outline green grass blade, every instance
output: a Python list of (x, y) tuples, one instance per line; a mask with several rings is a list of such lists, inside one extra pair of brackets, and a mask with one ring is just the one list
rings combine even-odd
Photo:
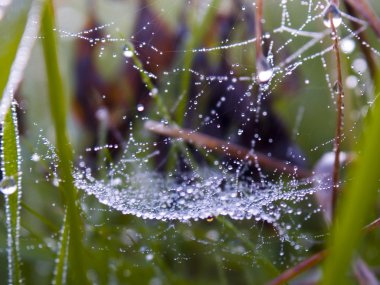
[(1, 166), (1, 170), (3, 178), (0, 186), (2, 191), (4, 194), (8, 191), (10, 192), (5, 195), (7, 230), (7, 241), (8, 263), (8, 284), (22, 284), (23, 282), (21, 271), (21, 267), (19, 242), (20, 220), (21, 181), (21, 162), (19, 140), (16, 114), (14, 105), (6, 114), (2, 130), (2, 140), (1, 144), (2, 148)]
[(7, 8), (7, 12), (4, 17), (0, 22), (0, 61), (1, 65), (0, 72), (0, 97), (2, 97), (4, 88), (8, 81), (9, 76), (11, 72), (11, 67), (17, 53), (19, 44), (24, 31), (26, 21), (31, 1), (16, 0)]
[(264, 256), (257, 252), (256, 249), (255, 244), (252, 243), (248, 238), (241, 234), (239, 230), (226, 218), (222, 216), (220, 216), (216, 218), (219, 221), (228, 229), (236, 235), (236, 237), (242, 241), (244, 245), (254, 252), (254, 255), (257, 262), (263, 269), (269, 277), (273, 277), (277, 276), (280, 272), (279, 271), (266, 256)]
[[(41, 7), (39, 2), (35, 2), (28, 14), (27, 12), (30, 5), (30, 1), (15, 1), (8, 9), (7, 17), (2, 22), (0, 29), (2, 35), (0, 43), (0, 62), (2, 62), (2, 67), (0, 71), (0, 87), (1, 93), (0, 120), (2, 127), (1, 146), (2, 144), (1, 170), (3, 178), (1, 185), (3, 191), (15, 189), (15, 192), (5, 196), (6, 209), (8, 265), (9, 284), (22, 284), (23, 280), (21, 272), (21, 264), (19, 238), (20, 224), (21, 178), (21, 160), (17, 121), (15, 107), (12, 103), (14, 93), (17, 89), (21, 81), (39, 30), (38, 24), (41, 16)], [(6, 37), (2, 32), (12, 30), (12, 37)]]
[(378, 145), (380, 140), (380, 105), (377, 100), (371, 113), (361, 146), (362, 151), (359, 156), (357, 163), (354, 167), (352, 174), (353, 178), (344, 190), (344, 194), (338, 208), (336, 222), (332, 230), (332, 235), (330, 241), (330, 254), (325, 263), (323, 284), (347, 284), (347, 271), (352, 259), (353, 252), (359, 243), (362, 235), (362, 228), (367, 222), (371, 222), (367, 218), (375, 205), (379, 187), (380, 173), (380, 154), (378, 149)]
[[(75, 188), (72, 175), (72, 151), (67, 134), (66, 119), (66, 104), (62, 78), (60, 73), (57, 52), (56, 36), (54, 30), (54, 10), (52, 1), (48, 0), (46, 4), (43, 15), (42, 24), (43, 49), (48, 79), (48, 84), (50, 108), (54, 126), (57, 151), (59, 159), (58, 169), (63, 182), (60, 185), (66, 205), (67, 211), (67, 222), (64, 222), (64, 228), (63, 233), (69, 232), (69, 242), (61, 244), (60, 252), (68, 251), (68, 278), (72, 284), (87, 284), (85, 265), (83, 261), (83, 241), (82, 222), (80, 216), (80, 210), (77, 201), (77, 191)], [(58, 253), (58, 259), (67, 257)], [(65, 264), (64, 260), (60, 260), (57, 264)]]
[[(0, 60), (1, 64), (0, 75), (0, 90), (2, 91), (1, 95), (0, 112), (0, 122), (2, 122), (10, 107), (13, 99), (13, 94), (17, 89), (23, 77), (24, 72), (39, 31), (39, 25), (41, 14), (41, 6), (39, 1), (36, 1), (30, 10), (25, 27), (21, 36), (19, 28), (20, 24), (23, 28), (25, 22), (23, 13), (19, 14), (15, 12), (17, 18), (18, 17), (17, 22), (9, 21), (4, 26), (0, 24), (0, 33), (5, 32), (6, 31), (2, 31), (3, 27), (8, 28), (8, 34), (10, 29), (16, 34), (10, 40), (9, 37), (0, 36)], [(14, 6), (22, 11), (25, 7), (16, 4)]]
[(198, 47), (205, 35), (208, 29), (204, 27), (210, 27), (213, 19), (214, 19), (221, 1), (219, 0), (213, 0), (209, 5), (207, 12), (200, 23), (196, 26), (195, 26), (191, 32), (192, 36), (189, 40), (186, 46), (187, 53), (185, 53), (183, 65), (183, 69), (184, 71), (182, 77), (180, 78), (181, 82), (179, 91), (181, 92), (181, 98), (176, 111), (176, 116), (175, 120), (179, 126), (183, 125), (185, 111), (187, 106), (188, 100), (188, 90), (190, 85), (191, 75), (190, 71), (193, 61), (195, 53), (191, 52), (190, 51)]
[(70, 225), (68, 222), (67, 215), (67, 211), (65, 211), (65, 213), (63, 225), (61, 230), (60, 237), (58, 252), (54, 272), (54, 277), (52, 283), (52, 284), (59, 285), (64, 284), (66, 283), (66, 279), (68, 264), (68, 259), (69, 237)]
[(129, 51), (131, 51), (133, 54), (132, 58), (134, 63), (136, 66), (142, 80), (145, 84), (151, 95), (155, 101), (159, 110), (164, 118), (170, 122), (172, 122), (170, 114), (166, 107), (165, 103), (163, 101), (158, 93), (158, 91), (155, 86), (154, 84), (148, 75), (149, 74), (145, 71), (142, 63), (138, 57), (135, 52), (134, 46), (130, 43), (128, 42), (126, 45)]

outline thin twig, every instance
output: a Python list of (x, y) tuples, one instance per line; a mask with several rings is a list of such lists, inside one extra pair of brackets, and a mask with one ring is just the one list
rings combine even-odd
[(322, 261), (327, 257), (327, 250), (323, 250), (319, 252), (304, 260), (295, 266), (285, 271), (280, 275), (268, 283), (266, 284), (269, 285), (278, 285), (283, 284), (297, 276), (303, 272), (304, 272), (310, 269), (321, 262)]
[(256, 3), (255, 23), (255, 32), (256, 40), (255, 44), (256, 48), (256, 70), (258, 70), (258, 64), (263, 56), (262, 43), (262, 25), (263, 9), (263, 5), (262, 0), (257, 0)]
[[(293, 279), (302, 273), (308, 270), (317, 265), (325, 259), (328, 255), (328, 251), (325, 249), (320, 251), (291, 268), (287, 270), (282, 273), (277, 277), (265, 285), (279, 285), (284, 284), (289, 281)], [(380, 227), (380, 218), (379, 218), (362, 228), (362, 232), (366, 234)]]
[(238, 159), (244, 160), (253, 164), (259, 163), (264, 168), (293, 175), (299, 178), (306, 178), (311, 177), (312, 173), (309, 171), (290, 164), (286, 162), (270, 157), (258, 152), (250, 150), (244, 147), (228, 142), (194, 131), (181, 128), (177, 126), (168, 126), (161, 123), (149, 120), (145, 124), (145, 128), (155, 133), (170, 137), (179, 138), (187, 142), (202, 148), (207, 148), (222, 154), (231, 156)]
[(367, 225), (363, 228), (363, 231), (367, 232), (371, 232), (372, 231), (379, 227), (380, 227), (380, 218), (379, 218), (375, 220), (374, 221)]
[[(332, 13), (329, 14), (333, 41), (333, 48), (335, 56), (336, 61), (337, 77), (337, 92), (338, 90), (337, 99), (337, 113), (336, 132), (334, 146), (335, 158), (334, 162), (333, 177), (333, 184), (332, 207), (332, 212), (334, 217), (334, 214), (338, 198), (339, 190), (339, 183), (340, 161), (340, 153), (342, 136), (343, 122), (343, 99), (344, 95), (340, 57), (339, 42), (339, 37), (335, 26), (333, 21), (333, 17)], [(333, 4), (337, 4), (339, 1), (335, 0)]]

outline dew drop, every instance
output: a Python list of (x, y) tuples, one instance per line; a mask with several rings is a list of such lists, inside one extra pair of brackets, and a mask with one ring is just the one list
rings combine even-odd
[(368, 68), (367, 63), (363, 58), (358, 58), (354, 60), (352, 64), (352, 68), (358, 73), (360, 74), (364, 73), (367, 69)]
[(214, 218), (213, 216), (209, 216), (208, 218), (207, 216), (207, 222), (213, 222)]
[(95, 114), (96, 117), (99, 121), (104, 122), (108, 120), (109, 114), (107, 109), (103, 107), (102, 107), (98, 109)]
[(265, 83), (269, 81), (272, 78), (273, 74), (273, 70), (269, 63), (265, 57), (261, 57), (257, 63), (257, 79), (259, 83)]
[(146, 260), (149, 261), (153, 260), (154, 256), (153, 254), (147, 254), (146, 256)]
[(142, 112), (144, 111), (144, 105), (140, 104), (138, 104), (137, 107), (137, 111)]
[(123, 52), (124, 57), (129, 58), (133, 57), (133, 51), (131, 51), (128, 47), (124, 47)]
[(342, 22), (341, 12), (340, 11), (335, 4), (330, 4), (326, 9), (324, 12), (323, 17), (323, 22), (326, 27), (331, 28), (331, 24), (330, 17), (332, 17), (332, 22), (335, 28), (337, 28)]
[(347, 88), (352, 89), (356, 88), (358, 84), (358, 78), (356, 76), (352, 75), (351, 75), (347, 77), (345, 81)]
[(0, 191), (5, 195), (10, 195), (17, 191), (17, 187), (16, 182), (14, 178), (12, 177), (4, 177), (0, 183)]
[(340, 43), (340, 45), (341, 49), (344, 53), (349, 54), (353, 52), (355, 48), (355, 44), (354, 40), (350, 39), (343, 39)]
[(38, 162), (40, 160), (40, 156), (36, 153), (35, 153), (31, 156), (31, 160), (35, 162)]
[(339, 94), (340, 90), (339, 86), (339, 82), (337, 81), (335, 81), (333, 88), (333, 90), (335, 94)]

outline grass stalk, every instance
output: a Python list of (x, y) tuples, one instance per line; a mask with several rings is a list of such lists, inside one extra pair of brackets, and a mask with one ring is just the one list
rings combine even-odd
[[(60, 188), (63, 194), (67, 213), (67, 223), (65, 219), (63, 234), (69, 232), (69, 241), (66, 243), (61, 243), (61, 247), (58, 254), (58, 259), (65, 258), (60, 252), (67, 252), (69, 261), (68, 276), (70, 282), (77, 284), (87, 284), (85, 265), (83, 258), (83, 243), (82, 222), (80, 216), (80, 209), (77, 202), (78, 194), (75, 188), (72, 173), (72, 151), (67, 134), (66, 119), (66, 106), (63, 82), (60, 73), (57, 52), (56, 36), (54, 30), (55, 26), (53, 1), (47, 0), (45, 6), (42, 23), (43, 49), (48, 80), (49, 100), (51, 114), (55, 131), (55, 137), (58, 157), (59, 157), (58, 171), (60, 172), (61, 179)], [(56, 265), (65, 264), (59, 261)], [(67, 246), (68, 249), (62, 248)]]
[(175, 116), (175, 120), (178, 125), (182, 127), (184, 120), (184, 116), (186, 109), (189, 97), (189, 90), (191, 79), (191, 74), (190, 70), (193, 63), (194, 55), (192, 51), (194, 49), (199, 45), (206, 34), (208, 30), (207, 27), (210, 27), (213, 20), (216, 14), (221, 1), (219, 0), (212, 0), (206, 13), (203, 18), (201, 22), (197, 24), (195, 22), (193, 28), (191, 32), (192, 37), (188, 41), (186, 47), (187, 52), (184, 57), (183, 62), (183, 69), (184, 71), (182, 76), (180, 79), (180, 87), (179, 91), (181, 95), (181, 98), (176, 111)]
[(260, 68), (258, 65), (260, 61), (260, 60), (263, 56), (262, 37), (262, 28), (263, 8), (263, 1), (261, 0), (257, 0), (256, 3), (255, 24), (255, 35), (256, 39), (255, 44), (256, 64), (256, 70), (259, 70)]
[[(340, 55), (339, 36), (336, 28), (334, 24), (333, 13), (330, 13), (329, 17), (332, 34), (333, 45), (333, 49), (335, 57), (336, 66), (337, 74), (337, 82), (336, 80), (337, 88), (337, 101), (336, 105), (337, 111), (337, 116), (335, 136), (334, 145), (334, 155), (335, 153), (333, 172), (333, 185), (332, 206), (332, 210), (334, 215), (338, 199), (340, 186), (339, 178), (340, 170), (340, 158), (341, 146), (343, 127), (343, 104), (344, 96), (342, 74)], [(337, 5), (339, 1), (330, 1), (336, 5)]]
[(222, 140), (211, 136), (194, 131), (177, 127), (178, 126), (170, 126), (150, 120), (145, 122), (145, 128), (154, 133), (174, 138), (177, 138), (194, 145), (201, 149), (206, 148), (224, 155), (228, 155), (234, 158), (252, 163), (258, 163), (263, 167), (274, 172), (285, 173), (298, 178), (308, 178), (312, 176), (311, 172), (305, 169), (300, 168), (285, 162), (276, 159), (259, 152), (254, 152), (246, 148), (227, 141)]
[[(8, 264), (8, 284), (23, 284), (23, 280), (21, 270), (21, 264), (19, 238), (20, 234), (20, 204), (22, 191), (21, 190), (21, 161), (19, 139), (15, 105), (13, 105), (6, 114), (2, 127), (1, 140), (1, 171), (3, 179), (1, 183), (2, 190), (5, 198), (6, 222), (7, 226), (7, 242)], [(6, 194), (6, 191), (11, 189), (11, 188), (15, 190)]]

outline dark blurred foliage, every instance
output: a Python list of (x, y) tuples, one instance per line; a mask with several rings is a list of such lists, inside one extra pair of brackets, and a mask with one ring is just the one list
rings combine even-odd
[[(143, 104), (148, 111), (152, 98), (139, 73), (130, 63), (122, 65), (119, 77), (111, 81), (106, 81), (99, 73), (94, 62), (97, 56), (97, 49), (82, 39), (77, 39), (75, 63), (75, 70), (76, 90), (74, 110), (77, 118), (92, 135), (92, 146), (99, 144), (100, 115), (106, 115), (107, 121), (107, 143), (121, 143), (129, 129), (129, 125), (135, 116), (137, 104)], [(300, 159), (302, 155), (298, 147), (291, 140), (287, 129), (281, 119), (272, 108), (272, 97), (261, 97), (260, 115), (250, 111), (252, 100), (257, 100), (260, 93), (257, 87), (248, 91), (253, 93), (251, 97), (243, 96), (248, 90), (248, 85), (244, 82), (239, 81), (235, 82), (232, 91), (228, 87), (232, 82), (225, 81), (221, 83), (213, 81), (208, 84), (206, 98), (201, 101), (207, 107), (202, 111), (208, 115), (218, 102), (225, 101), (218, 111), (218, 120), (203, 126), (199, 131), (226, 140), (239, 126), (243, 126), (242, 135), (232, 137), (233, 142), (247, 148), (253, 148), (257, 151), (269, 153), (276, 158), (289, 161), (297, 165), (304, 166), (304, 161)], [(139, 13), (132, 34), (132, 41), (139, 59), (143, 64), (144, 70), (156, 74), (160, 74), (171, 66), (176, 59), (174, 51), (183, 47), (190, 32), (183, 12), (181, 24), (175, 32), (171, 30), (146, 1), (140, 1)], [(215, 42), (220, 42), (228, 38), (234, 28), (243, 16), (246, 27), (246, 37), (254, 37), (254, 12), (242, 13), (240, 9), (235, 9), (227, 13), (220, 13), (215, 17), (200, 46), (206, 46)], [(224, 50), (216, 63), (204, 53), (198, 53), (193, 60), (192, 69), (206, 75), (229, 76), (232, 69), (227, 50)], [(93, 30), (90, 36), (94, 39), (104, 38), (103, 34), (95, 28), (101, 25), (97, 19), (94, 11), (90, 10), (84, 30)], [(199, 87), (194, 84), (197, 80), (196, 76), (192, 74), (189, 92), (188, 108), (204, 86)], [(196, 129), (198, 112), (189, 110), (185, 118), (184, 128)], [(166, 157), (169, 147), (161, 145), (161, 158)], [(162, 53), (154, 52), (151, 45)], [(126, 119), (122, 119), (122, 114), (126, 114)], [(296, 88), (288, 84), (287, 88)], [(106, 94), (104, 99), (101, 94)], [(265, 44), (265, 50), (269, 47)]]

